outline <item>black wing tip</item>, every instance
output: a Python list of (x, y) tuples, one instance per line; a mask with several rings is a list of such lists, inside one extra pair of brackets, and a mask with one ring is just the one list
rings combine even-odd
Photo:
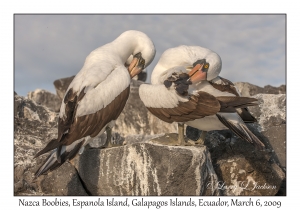
[[(58, 168), (68, 160), (70, 160), (74, 158), (80, 149), (84, 142), (85, 141), (80, 141), (82, 142), (77, 143), (71, 151), (67, 152), (66, 153), (66, 149), (64, 153), (63, 153), (59, 155), (62, 146), (61, 146), (56, 150), (58, 151), (53, 150), (52, 152), (46, 159), (43, 163), (34, 174), (34, 180), (35, 180), (41, 175), (45, 175), (49, 172), (53, 171)], [(59, 154), (58, 152), (59, 150)]]
[(248, 108), (241, 108), (236, 110), (237, 112), (244, 122), (245, 123), (256, 123), (257, 121), (257, 119), (249, 112)]
[(239, 128), (222, 116), (218, 114), (216, 114), (216, 115), (220, 121), (234, 133), (242, 139), (243, 139), (252, 144), (255, 148), (259, 150), (263, 150), (265, 149), (265, 145), (249, 130), (247, 126), (243, 124), (239, 124), (239, 126), (242, 128)]
[(39, 173), (39, 170), (35, 172), (34, 175), (32, 182), (33, 180), (33, 182), (37, 181), (37, 179), (42, 175), (46, 175), (42, 173)]
[[(35, 180), (42, 175), (46, 175), (50, 172), (56, 169), (62, 165), (65, 161), (60, 162), (60, 163), (56, 160), (53, 162), (47, 163), (47, 162), (49, 158), (50, 157), (48, 157), (35, 173), (34, 176), (33, 180)], [(53, 154), (48, 155), (50, 156)]]
[(241, 124), (241, 125), (250, 137), (252, 141), (251, 143), (258, 149), (260, 150), (264, 150), (265, 149), (265, 145), (251, 132), (245, 124)]
[(60, 145), (60, 143), (57, 139), (53, 139), (49, 141), (47, 145), (34, 156), (34, 158), (36, 158), (41, 155), (46, 153), (56, 148)]

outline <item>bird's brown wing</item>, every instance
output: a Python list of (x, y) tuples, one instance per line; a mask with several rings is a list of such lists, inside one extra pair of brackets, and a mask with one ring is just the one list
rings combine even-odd
[(147, 107), (148, 110), (154, 115), (160, 119), (164, 121), (169, 123), (176, 122), (185, 122), (205, 117), (206, 116), (213, 115), (220, 111), (220, 103), (215, 97), (208, 93), (201, 91), (199, 91), (197, 95), (192, 95), (190, 96), (188, 101), (186, 102), (179, 102), (177, 106), (172, 108), (157, 108)]
[(70, 145), (75, 141), (84, 137), (88, 136), (93, 137), (97, 136), (102, 129), (112, 120), (116, 120), (122, 111), (124, 107), (129, 96), (130, 90), (130, 86), (129, 86), (119, 94), (110, 104), (94, 113), (82, 116), (76, 117), (76, 110), (79, 103), (85, 95), (84, 88), (77, 97), (77, 92), (74, 92), (71, 88), (66, 95), (64, 99), (63, 103), (65, 103), (65, 113), (66, 117), (62, 118), (59, 118), (58, 125), (58, 138), (50, 141), (45, 148), (36, 154), (36, 157), (49, 151), (56, 148), (60, 148), (62, 144), (63, 145)]
[[(231, 93), (237, 96), (241, 96), (240, 95), (237, 91), (233, 83), (229, 80), (219, 76), (221, 83), (219, 84), (209, 81), (210, 84), (216, 89), (222, 92), (226, 92)], [(243, 120), (246, 123), (252, 123), (257, 122), (256, 118), (250, 113), (247, 107), (243, 107), (245, 108), (237, 108), (236, 110), (239, 115)]]
[(221, 83), (220, 84), (212, 82), (213, 81), (209, 81), (210, 84), (216, 89), (222, 92), (226, 92), (234, 94), (236, 96), (240, 96), (240, 94), (239, 94), (234, 86), (234, 85), (230, 80), (223, 78), (219, 76), (219, 77), (221, 81)]

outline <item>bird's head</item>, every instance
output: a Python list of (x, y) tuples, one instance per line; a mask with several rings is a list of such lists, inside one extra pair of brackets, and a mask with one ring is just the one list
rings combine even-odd
[(138, 74), (144, 69), (153, 61), (156, 52), (155, 47), (152, 41), (147, 35), (143, 33), (138, 31), (134, 31), (134, 37), (136, 41), (136, 45), (135, 46), (132, 54), (128, 59), (126, 63), (130, 63), (128, 68), (131, 78)]
[(210, 55), (203, 59), (200, 59), (193, 63), (193, 65), (191, 71), (189, 72), (190, 80), (193, 83), (197, 83), (204, 80), (208, 80), (209, 81), (217, 77), (219, 74), (221, 70), (222, 64), (221, 58), (215, 53), (211, 55)]

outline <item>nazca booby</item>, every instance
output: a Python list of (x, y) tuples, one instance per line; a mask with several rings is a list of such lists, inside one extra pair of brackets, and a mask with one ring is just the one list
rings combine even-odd
[(243, 122), (253, 122), (257, 120), (248, 112), (247, 107), (255, 105), (257, 100), (253, 98), (241, 97), (233, 84), (228, 80), (218, 76), (221, 70), (222, 64), (221, 59), (218, 54), (208, 49), (197, 46), (178, 46), (180, 47), (171, 48), (165, 51), (160, 58), (151, 75), (151, 84), (144, 84), (140, 86), (139, 93), (141, 99), (149, 111), (157, 117), (166, 122), (178, 122), (178, 141), (177, 145), (189, 145), (184, 140), (184, 123), (192, 127), (205, 131), (197, 142), (202, 144), (205, 137), (206, 131), (229, 129), (243, 139), (253, 144), (260, 149), (265, 146), (247, 127)]
[(153, 61), (155, 54), (155, 46), (149, 37), (145, 34), (139, 31), (130, 30), (123, 33), (113, 41), (98, 48), (93, 51), (88, 55), (82, 68), (78, 73), (70, 84), (67, 90), (61, 105), (58, 122), (58, 138), (50, 141), (44, 149), (37, 153), (35, 157), (52, 150), (51, 153), (40, 168), (35, 172), (35, 178), (57, 168), (67, 160), (70, 160), (75, 157), (79, 150), (83, 151), (84, 147), (91, 138), (101, 135), (106, 129), (107, 135), (107, 139), (104, 147), (110, 147), (111, 129), (124, 107), (129, 96), (131, 79), (138, 74)]

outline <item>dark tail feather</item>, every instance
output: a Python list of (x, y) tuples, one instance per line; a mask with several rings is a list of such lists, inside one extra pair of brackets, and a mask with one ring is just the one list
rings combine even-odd
[(236, 109), (237, 112), (242, 119), (245, 123), (252, 123), (257, 122), (256, 118), (249, 112), (248, 108), (240, 108)]
[[(44, 162), (35, 173), (34, 176), (35, 176), (34, 179), (38, 178), (40, 175), (45, 174), (56, 169), (62, 165), (66, 160), (70, 160), (74, 158), (83, 144), (85, 142), (83, 141), (80, 142), (73, 146), (70, 145), (66, 146), (61, 146), (60, 160), (62, 160), (59, 163), (58, 159), (57, 154), (58, 156), (57, 149), (59, 148), (54, 149)], [(71, 147), (70, 151), (68, 151), (69, 148), (67, 147)]]
[(56, 156), (56, 150), (53, 150), (51, 153), (44, 162), (42, 166), (40, 166), (38, 170), (35, 172), (34, 177), (35, 175), (34, 179), (36, 179), (38, 177), (43, 174), (46, 174), (50, 168), (51, 166), (55, 165), (57, 157)]
[(265, 146), (244, 124), (238, 123), (240, 124), (234, 123), (233, 123), (222, 116), (218, 114), (216, 114), (220, 121), (233, 132), (238, 136), (243, 139), (249, 142), (254, 145), (257, 149), (262, 150), (263, 150)]
[(57, 139), (52, 139), (46, 146), (46, 147), (37, 153), (34, 157), (35, 158), (54, 149), (56, 149), (60, 144)]
[(251, 132), (246, 125), (242, 124), (241, 123), (241, 127), (245, 130), (244, 131), (248, 133), (249, 136), (251, 137), (252, 141), (251, 143), (255, 145), (257, 149), (262, 150), (265, 148), (265, 145)]
[(216, 97), (220, 104), (221, 105), (220, 112), (228, 112), (226, 113), (236, 112), (236, 109), (241, 108), (246, 108), (249, 106), (254, 106), (259, 105), (256, 103), (258, 99), (246, 97), (242, 97), (224, 96), (219, 96), (221, 97)]

